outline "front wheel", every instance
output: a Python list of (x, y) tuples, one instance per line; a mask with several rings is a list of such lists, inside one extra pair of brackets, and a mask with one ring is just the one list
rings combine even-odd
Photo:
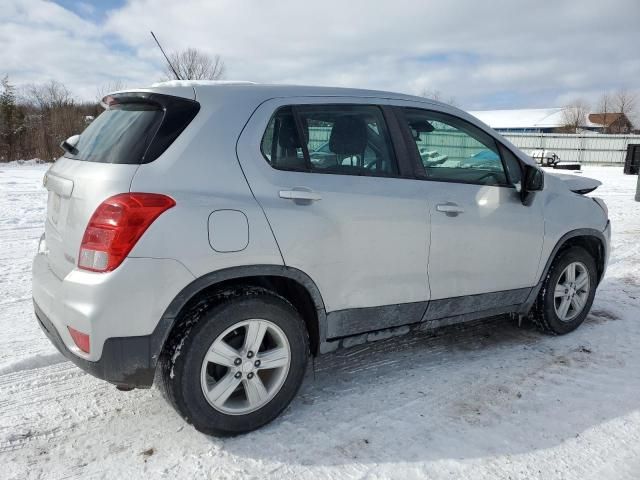
[(251, 289), (246, 292), (199, 314), (195, 325), (172, 342), (175, 346), (165, 354), (161, 365), (165, 393), (178, 412), (198, 430), (207, 434), (230, 435), (251, 431), (269, 422), (279, 415), (294, 397), (302, 382), (309, 352), (307, 333), (303, 321), (294, 307), (283, 298), (262, 289)]
[(557, 334), (564, 334), (575, 330), (584, 320), (588, 314), (592, 305), (597, 284), (597, 269), (594, 259), (585, 249), (578, 247), (571, 247), (558, 255), (551, 267), (546, 278), (534, 308), (533, 320), (540, 329), (546, 333)]

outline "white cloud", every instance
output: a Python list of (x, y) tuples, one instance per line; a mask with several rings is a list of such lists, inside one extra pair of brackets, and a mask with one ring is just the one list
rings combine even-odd
[[(109, 13), (103, 24), (92, 23), (56, 5), (35, 0), (11, 2), (0, 14), (0, 74), (5, 68), (15, 81), (36, 81), (57, 78), (82, 95), (93, 96), (97, 86), (119, 77), (129, 84), (148, 84), (158, 79), (164, 66), (148, 31), (154, 30), (167, 50), (191, 46), (223, 56), (227, 66), (227, 77), (259, 81), (357, 86), (418, 93), (424, 88), (438, 90), (467, 108), (537, 106), (552, 106), (575, 95), (594, 100), (593, 93), (622, 87), (636, 88), (640, 65), (637, 47), (640, 42), (640, 3), (636, 0), (600, 0), (519, 2), (513, 1), (479, 2), (474, 0), (433, 2), (398, 0), (393, 2), (328, 0), (322, 2), (213, 0), (134, 0)], [(123, 50), (109, 48), (115, 38)]]
[(103, 28), (88, 21), (54, 3), (40, 0), (7, 0), (0, 13), (0, 75), (7, 73), (14, 84), (37, 83), (53, 79), (65, 83), (75, 94), (87, 99), (93, 99), (99, 86), (111, 80), (120, 78), (129, 83), (149, 83), (145, 78), (156, 79), (158, 75), (153, 66), (146, 62), (142, 62), (135, 56), (109, 48), (107, 35)]

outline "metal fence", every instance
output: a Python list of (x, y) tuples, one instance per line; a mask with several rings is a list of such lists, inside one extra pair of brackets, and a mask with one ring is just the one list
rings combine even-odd
[[(530, 153), (533, 150), (545, 149), (557, 154), (562, 161), (573, 161), (588, 164), (611, 164), (624, 165), (628, 144), (640, 144), (640, 135), (597, 135), (542, 133), (503, 133), (503, 136), (526, 153)], [(431, 147), (443, 149), (447, 146), (464, 150), (464, 153), (456, 154), (452, 152), (439, 152), (453, 157), (467, 157), (478, 152), (478, 144), (469, 137), (441, 132), (432, 132), (429, 138), (429, 143)], [(331, 127), (309, 127), (309, 146), (312, 151), (322, 147), (329, 139)]]
[(331, 127), (320, 127), (310, 126), (308, 130), (309, 130), (309, 149), (312, 151), (316, 151), (329, 141), (331, 131)]
[(562, 161), (573, 161), (582, 163), (603, 164), (624, 164), (628, 144), (640, 144), (640, 135), (608, 135), (600, 134), (596, 135), (541, 133), (506, 133), (502, 135), (527, 154), (532, 150), (545, 149), (557, 154)]
[[(486, 147), (476, 140), (460, 131), (452, 130), (450, 131), (438, 130), (431, 132), (427, 135), (423, 134), (417, 144), (421, 153), (432, 151), (433, 154), (441, 155), (453, 160), (464, 160), (482, 151), (487, 151)], [(309, 150), (314, 151), (322, 148), (329, 140), (331, 132), (331, 127), (319, 127), (311, 126), (309, 129)]]

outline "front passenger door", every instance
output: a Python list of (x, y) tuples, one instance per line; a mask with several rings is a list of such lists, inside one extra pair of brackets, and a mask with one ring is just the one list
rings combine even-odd
[(432, 300), (522, 289), (535, 284), (544, 231), (541, 201), (528, 207), (523, 205), (513, 184), (519, 180), (519, 164), (516, 158), (487, 133), (463, 119), (440, 112), (411, 108), (402, 108), (400, 116), (409, 136), (415, 141), (415, 156), (424, 172), (425, 195), (429, 204), (431, 239), (428, 263), (428, 273)]

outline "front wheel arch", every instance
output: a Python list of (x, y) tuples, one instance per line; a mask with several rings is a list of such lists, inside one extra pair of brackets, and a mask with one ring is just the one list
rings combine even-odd
[[(569, 333), (580, 326), (591, 309), (597, 285), (597, 265), (591, 253), (579, 246), (572, 246), (560, 250), (542, 284), (543, 286), (538, 295), (530, 318), (537, 327), (543, 332), (556, 335)], [(576, 267), (582, 268), (584, 281), (576, 280)], [(577, 308), (573, 316), (567, 316), (568, 309), (573, 307)], [(581, 301), (574, 303), (574, 299), (582, 297)], [(573, 266), (573, 273), (564, 273), (569, 271)], [(582, 293), (577, 295), (580, 290), (585, 285)], [(566, 305), (562, 311), (562, 303)], [(557, 307), (560, 299), (560, 309)], [(566, 299), (570, 298), (570, 302)]]
[(585, 228), (570, 231), (563, 235), (558, 241), (548, 258), (545, 266), (538, 281), (542, 281), (548, 273), (551, 266), (560, 253), (568, 248), (575, 246), (580, 247), (588, 251), (593, 257), (598, 270), (598, 283), (602, 278), (605, 267), (605, 258), (606, 254), (605, 250), (606, 240), (604, 234), (596, 229)]
[(557, 242), (547, 259), (537, 283), (532, 289), (519, 312), (522, 315), (529, 315), (536, 301), (538, 295), (553, 263), (563, 252), (572, 247), (579, 247), (584, 249), (592, 255), (596, 264), (598, 274), (597, 277), (597, 285), (601, 281), (605, 270), (606, 254), (606, 240), (603, 232), (595, 229), (586, 228), (571, 231), (564, 234)]

